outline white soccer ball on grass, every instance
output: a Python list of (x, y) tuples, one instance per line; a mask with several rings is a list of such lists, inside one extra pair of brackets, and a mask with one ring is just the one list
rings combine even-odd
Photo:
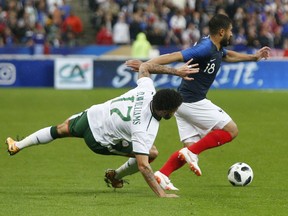
[(228, 181), (234, 186), (244, 186), (248, 185), (252, 182), (253, 178), (254, 177), (252, 168), (247, 164), (242, 162), (237, 162), (230, 167), (228, 171)]

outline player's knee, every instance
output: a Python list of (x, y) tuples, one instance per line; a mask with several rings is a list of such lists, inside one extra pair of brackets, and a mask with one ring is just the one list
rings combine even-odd
[(200, 135), (196, 134), (198, 135), (195, 135), (191, 137), (187, 138), (182, 141), (184, 145), (184, 147), (188, 147), (187, 148), (197, 142), (201, 139)]
[(239, 131), (237, 125), (234, 121), (232, 121), (228, 123), (224, 128), (224, 130), (228, 131), (231, 135), (232, 139), (236, 138), (238, 135)]
[(236, 126), (233, 132), (232, 137), (233, 139), (237, 137), (239, 133), (239, 131), (237, 125)]
[(234, 124), (232, 128), (232, 131), (230, 132), (233, 140), (235, 138), (238, 136), (239, 131), (237, 126), (236, 123), (233, 122)]
[(57, 132), (59, 136), (60, 137), (64, 137), (68, 135), (69, 135), (68, 126), (68, 121), (66, 121), (61, 124), (57, 125)]
[(157, 157), (159, 153), (156, 147), (156, 146), (153, 145), (149, 152), (149, 160), (155, 160)]

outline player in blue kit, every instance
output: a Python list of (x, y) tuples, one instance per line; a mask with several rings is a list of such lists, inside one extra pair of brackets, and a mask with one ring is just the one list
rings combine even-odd
[[(168, 160), (160, 170), (154, 173), (158, 182), (163, 189), (170, 190), (178, 190), (171, 182), (169, 178), (170, 174), (181, 167), (187, 162), (193, 172), (198, 176), (202, 175), (201, 169), (198, 165), (198, 155), (205, 150), (220, 146), (233, 140), (238, 134), (238, 129), (236, 124), (226, 112), (205, 97), (212, 84), (220, 67), (222, 61), (229, 62), (252, 61), (258, 61), (263, 58), (265, 59), (269, 57), (270, 47), (263, 47), (254, 54), (245, 54), (225, 49), (230, 43), (232, 36), (232, 22), (226, 15), (218, 14), (211, 18), (209, 22), (209, 27), (210, 35), (201, 39), (197, 44), (185, 50), (159, 56), (148, 61), (159, 64), (167, 64), (178, 61), (187, 62), (188, 60), (193, 59), (192, 63), (199, 63), (199, 72), (190, 76), (194, 78), (192, 81), (183, 79), (178, 89), (183, 98), (183, 103), (175, 114), (180, 138), (185, 147), (172, 154)], [(121, 186), (121, 179), (126, 175), (134, 173), (132, 159), (129, 164), (124, 164), (116, 170), (114, 175), (110, 178), (111, 182), (118, 182), (117, 186)], [(137, 71), (142, 62), (138, 60), (128, 60), (126, 65)]]

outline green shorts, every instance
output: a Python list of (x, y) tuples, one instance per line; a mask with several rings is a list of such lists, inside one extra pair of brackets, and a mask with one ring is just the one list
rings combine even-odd
[(98, 142), (94, 139), (93, 135), (89, 126), (86, 110), (74, 118), (70, 119), (68, 125), (69, 129), (69, 133), (74, 137), (76, 137), (83, 138), (88, 147), (94, 152), (98, 154), (107, 155), (128, 155), (126, 156), (133, 154), (132, 149), (132, 143), (126, 142), (119, 142), (119, 144), (115, 145), (110, 145), (113, 146), (109, 148), (103, 146)]

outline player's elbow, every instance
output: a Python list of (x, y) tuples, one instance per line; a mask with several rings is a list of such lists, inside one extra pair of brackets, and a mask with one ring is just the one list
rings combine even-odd
[(150, 162), (156, 159), (159, 153), (156, 147), (156, 146), (153, 145), (149, 152), (149, 160)]
[(139, 68), (139, 77), (150, 77), (151, 64), (146, 62), (145, 62), (141, 64)]

